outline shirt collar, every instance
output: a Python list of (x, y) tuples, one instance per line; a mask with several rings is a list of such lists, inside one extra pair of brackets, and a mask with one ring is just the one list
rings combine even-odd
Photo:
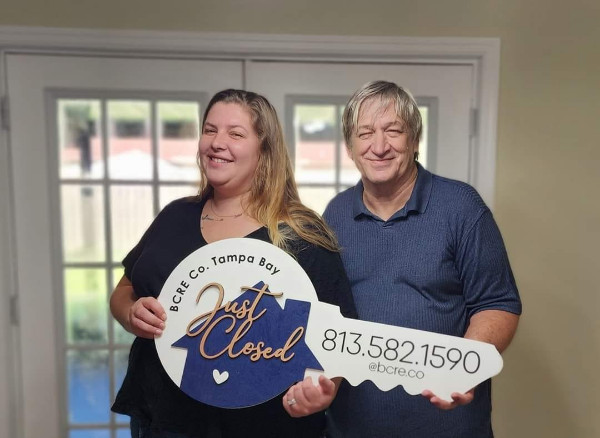
[[(396, 212), (388, 221), (407, 216), (409, 212), (423, 213), (425, 212), (430, 198), (433, 178), (431, 173), (424, 168), (417, 162), (418, 173), (414, 188), (408, 201), (404, 207)], [(363, 197), (364, 186), (361, 179), (354, 188), (353, 201), (353, 216), (355, 219), (362, 215), (378, 218), (377, 216), (370, 212), (364, 204)]]

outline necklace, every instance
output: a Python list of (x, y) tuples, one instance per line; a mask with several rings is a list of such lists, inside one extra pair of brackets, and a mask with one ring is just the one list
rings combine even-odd
[[(212, 198), (210, 201), (209, 207), (213, 214), (220, 219), (214, 219), (217, 220), (222, 221), (229, 218), (231, 219), (235, 219), (240, 217), (243, 215), (243, 211), (237, 214), (231, 215), (218, 215), (214, 209), (213, 204)], [(211, 220), (208, 216), (207, 214), (206, 217), (207, 219)]]

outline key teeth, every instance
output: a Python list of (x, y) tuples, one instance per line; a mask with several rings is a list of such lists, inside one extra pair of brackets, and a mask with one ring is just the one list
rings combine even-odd
[(379, 389), (383, 391), (388, 391), (402, 385), (400, 383), (390, 386), (392, 387), (388, 387), (385, 385), (381, 385), (375, 381), (369, 378), (363, 378), (352, 376), (350, 377), (344, 377), (345, 380), (353, 386), (357, 386), (362, 383), (366, 381), (370, 381), (373, 384)]
[[(375, 381), (369, 378), (362, 378), (355, 376), (348, 377), (343, 377), (347, 382), (353, 386), (357, 386), (366, 381), (369, 381), (382, 391), (389, 391), (395, 388), (400, 387), (410, 395), (420, 395), (425, 388), (421, 388), (420, 382), (414, 382), (408, 381), (403, 384), (399, 383), (390, 385), (381, 385)], [(471, 389), (471, 387), (466, 387), (464, 388), (455, 388), (452, 392), (447, 392), (447, 390), (439, 389), (436, 392), (435, 388), (431, 389), (436, 395), (438, 397), (448, 401), (452, 401), (451, 394), (453, 392), (460, 392), (465, 393)], [(493, 377), (501, 371), (499, 369), (498, 372), (490, 376), (489, 378)]]
[(348, 381), (348, 383), (355, 387), (364, 382), (368, 381), (375, 385), (379, 390), (384, 391), (389, 391), (398, 387), (403, 388), (408, 394), (413, 395), (417, 395), (421, 393), (421, 391), (415, 387), (419, 385), (409, 385), (406, 387), (400, 383), (393, 385), (389, 387), (385, 385), (381, 385), (375, 381), (369, 378), (363, 379), (356, 377), (344, 377), (344, 379)]

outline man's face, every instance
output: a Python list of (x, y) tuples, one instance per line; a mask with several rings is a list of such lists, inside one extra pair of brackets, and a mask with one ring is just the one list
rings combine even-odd
[(415, 167), (414, 155), (418, 150), (418, 143), (410, 141), (404, 122), (397, 117), (393, 103), (383, 108), (378, 100), (367, 100), (361, 106), (358, 119), (358, 130), (353, 134), (352, 147), (348, 152), (362, 176), (363, 184), (377, 188), (392, 190), (397, 189), (406, 179), (411, 177), (411, 170)]

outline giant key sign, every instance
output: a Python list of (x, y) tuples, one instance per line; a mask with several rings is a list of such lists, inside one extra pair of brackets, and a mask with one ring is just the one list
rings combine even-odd
[(174, 270), (166, 281), (158, 298), (167, 313), (166, 329), (155, 340), (160, 359), (169, 376), (186, 394), (203, 403), (225, 408), (236, 408), (256, 405), (275, 397), (306, 376), (343, 377), (355, 386), (368, 379), (385, 392), (400, 385), (413, 396), (428, 388), (441, 398), (450, 401), (452, 392), (465, 392), (501, 371), (503, 359), (492, 344), (429, 332), (345, 318), (340, 314), (338, 307), (318, 301), (314, 287), (307, 275), (292, 257), (274, 245), (254, 239), (238, 238), (222, 240), (202, 247), (185, 258)]

